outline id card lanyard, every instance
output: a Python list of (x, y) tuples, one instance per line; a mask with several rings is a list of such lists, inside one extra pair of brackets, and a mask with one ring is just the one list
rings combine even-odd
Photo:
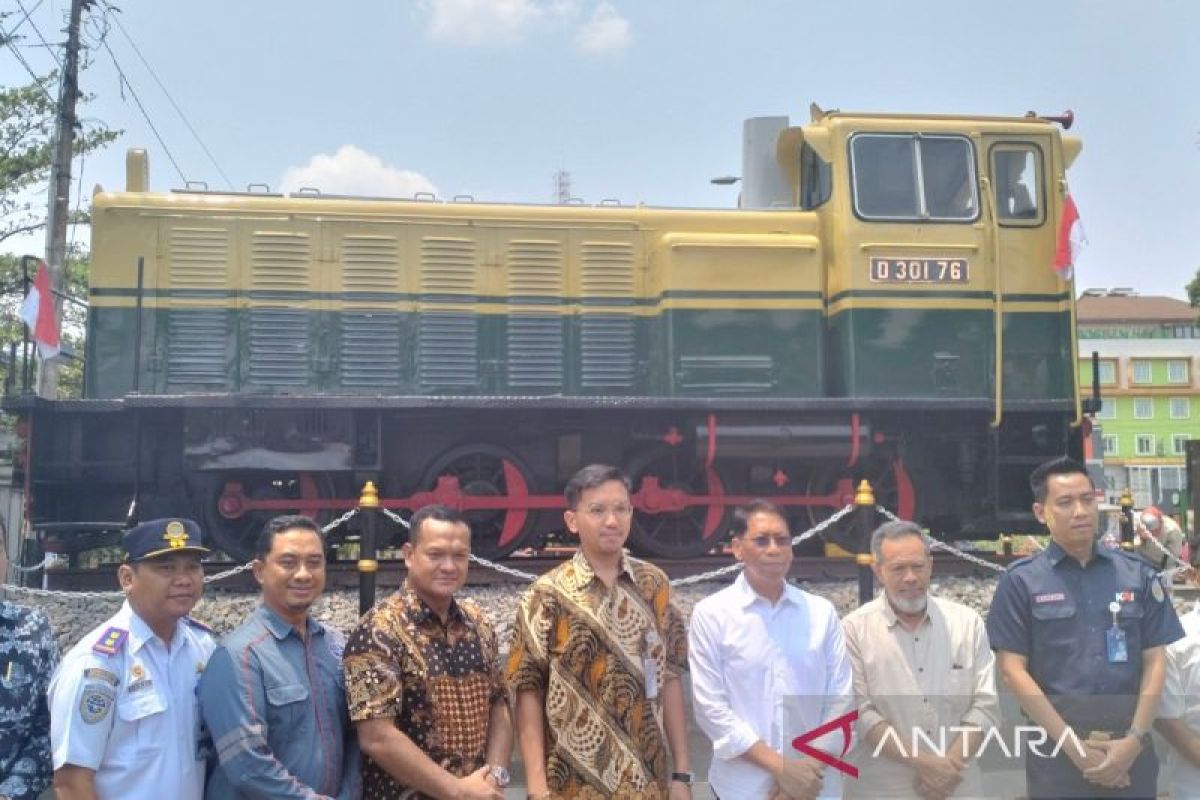
[(643, 668), (645, 684), (645, 695), (647, 699), (656, 699), (659, 692), (659, 683), (657, 671), (657, 662), (653, 655), (656, 648), (660, 645), (661, 641), (656, 631), (652, 629), (647, 631), (644, 637), (643, 658)]
[(1115, 600), (1107, 606), (1113, 617), (1113, 624), (1106, 632), (1107, 657), (1110, 663), (1123, 663), (1128, 661), (1128, 653), (1126, 635), (1123, 629), (1118, 625), (1118, 615), (1122, 605)]

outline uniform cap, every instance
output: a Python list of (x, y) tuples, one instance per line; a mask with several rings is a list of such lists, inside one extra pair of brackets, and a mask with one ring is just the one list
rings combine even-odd
[(142, 523), (127, 531), (122, 538), (127, 561), (134, 562), (161, 555), (173, 553), (194, 552), (203, 555), (210, 552), (202, 543), (201, 529), (195, 521), (182, 518), (162, 518)]

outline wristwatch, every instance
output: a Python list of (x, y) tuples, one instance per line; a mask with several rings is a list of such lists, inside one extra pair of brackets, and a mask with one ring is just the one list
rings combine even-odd
[(692, 772), (672, 772), (670, 777), (672, 781), (679, 782), (684, 784), (689, 787), (693, 785), (694, 775)]
[(1152, 745), (1152, 738), (1150, 733), (1135, 726), (1131, 726), (1127, 731), (1126, 735), (1137, 739), (1143, 749), (1148, 748)]
[(489, 776), (495, 781), (498, 788), (504, 788), (508, 786), (511, 780), (511, 777), (508, 769), (500, 765), (488, 765), (489, 769)]

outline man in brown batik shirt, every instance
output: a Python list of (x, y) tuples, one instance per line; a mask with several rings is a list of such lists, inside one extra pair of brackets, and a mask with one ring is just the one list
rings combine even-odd
[(580, 550), (572, 559), (540, 577), (523, 598), (506, 672), (516, 696), (516, 716), (530, 799), (539, 800), (570, 798), (580, 800), (688, 800), (691, 780), (681, 675), (687, 669), (686, 634), (682, 618), (671, 602), (670, 586), (662, 570), (623, 552), (633, 513), (627, 480), (616, 468), (594, 465), (581, 469), (567, 485), (565, 523), (580, 539)]
[(343, 656), (350, 719), (355, 722), (364, 757), (362, 774), (363, 800), (420, 800), (424, 798), (464, 798), (468, 800), (502, 800), (512, 742), (512, 730), (495, 635), (481, 610), (473, 602), (453, 597), (466, 580), (471, 531), (461, 514), (443, 506), (431, 505), (421, 509), (411, 518), (410, 541), (402, 549), (408, 573), (404, 587), (369, 610), (350, 637)]

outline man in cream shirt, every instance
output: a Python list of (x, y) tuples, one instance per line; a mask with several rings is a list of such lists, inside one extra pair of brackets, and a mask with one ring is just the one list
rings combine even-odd
[(846, 783), (846, 798), (922, 798), (926, 800), (984, 796), (979, 767), (972, 758), (987, 732), (1000, 719), (993, 671), (994, 661), (981, 616), (966, 606), (927, 594), (932, 572), (931, 552), (920, 528), (912, 522), (894, 521), (880, 526), (872, 536), (873, 569), (885, 592), (842, 620), (851, 661), (859, 713), (857, 742), (852, 760), (860, 767), (859, 778)]
[[(850, 669), (835, 608), (829, 601), (785, 583), (792, 558), (791, 537), (781, 511), (768, 501), (756, 500), (735, 511), (732, 547), (745, 569), (732, 585), (699, 602), (692, 613), (688, 648), (696, 719), (714, 745), (708, 782), (720, 800), (805, 799), (842, 796), (841, 773), (792, 748), (793, 739), (849, 712), (853, 705)], [(848, 745), (839, 729), (812, 741), (811, 746), (840, 759)]]
[[(1170, 798), (1200, 797), (1200, 602), (1197, 602), (1191, 611), (1179, 617), (1186, 636), (1166, 647), (1166, 677), (1155, 727), (1167, 742), (1164, 755), (1165, 767), (1160, 787), (1168, 787)], [(1200, 585), (1200, 570), (1193, 569), (1191, 577), (1195, 584)]]

